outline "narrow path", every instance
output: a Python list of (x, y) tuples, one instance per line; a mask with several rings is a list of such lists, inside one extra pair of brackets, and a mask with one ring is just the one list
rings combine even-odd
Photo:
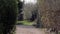
[(45, 34), (45, 32), (41, 29), (35, 28), (32, 26), (25, 26), (17, 25), (16, 28), (16, 34)]

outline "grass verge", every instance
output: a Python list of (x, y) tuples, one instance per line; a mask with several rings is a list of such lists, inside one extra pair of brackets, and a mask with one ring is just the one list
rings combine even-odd
[(32, 25), (33, 23), (34, 22), (30, 22), (26, 20), (22, 21), (17, 21), (17, 24), (28, 25)]

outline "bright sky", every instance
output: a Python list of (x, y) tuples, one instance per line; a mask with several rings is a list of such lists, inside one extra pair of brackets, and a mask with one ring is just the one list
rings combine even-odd
[[(25, 1), (25, 4), (30, 3), (36, 4), (35, 3), (38, 1), (36, 0), (24, 0)], [(22, 0), (20, 0), (22, 1), (24, 1)]]

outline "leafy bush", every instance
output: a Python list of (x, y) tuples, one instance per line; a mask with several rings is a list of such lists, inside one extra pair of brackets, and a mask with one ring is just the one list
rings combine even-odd
[(11, 32), (13, 28), (16, 23), (14, 22), (16, 22), (17, 12), (17, 0), (0, 0), (0, 34), (9, 34), (7, 33), (12, 34), (9, 32)]

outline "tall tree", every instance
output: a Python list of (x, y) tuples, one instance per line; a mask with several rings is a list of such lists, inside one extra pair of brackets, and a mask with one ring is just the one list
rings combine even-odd
[(16, 21), (17, 13), (18, 13), (17, 10), (17, 0), (0, 0), (0, 34), (13, 34), (15, 30)]
[(39, 4), (39, 9), (41, 18), (42, 24), (43, 22), (44, 27), (50, 28), (54, 28), (56, 31), (56, 34), (58, 34), (57, 31), (59, 31), (60, 29), (59, 25), (60, 27), (60, 20), (59, 22), (60, 18), (60, 0), (38, 0)]
[(19, 15), (18, 13), (18, 19), (19, 21), (23, 20), (23, 9), (22, 11), (24, 2), (20, 1), (18, 3), (18, 9), (19, 13), (18, 11)]

